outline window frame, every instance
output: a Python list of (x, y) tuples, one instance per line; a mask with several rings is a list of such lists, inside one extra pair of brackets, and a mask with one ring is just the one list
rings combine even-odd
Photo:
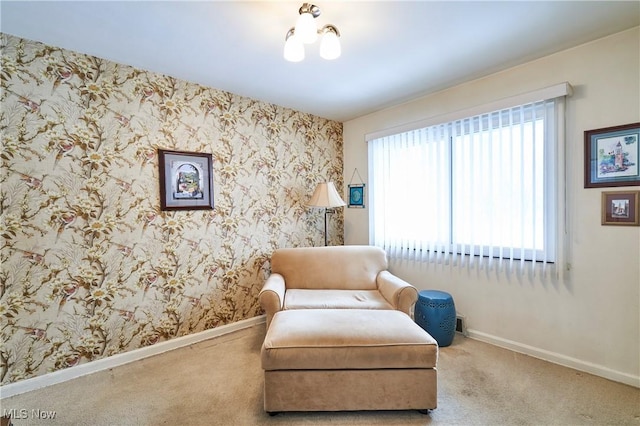
[[(567, 82), (535, 92), (518, 96), (484, 106), (484, 112), (490, 107), (502, 104), (501, 110), (531, 103), (530, 99), (555, 100), (555, 110), (546, 116), (550, 123), (545, 126), (543, 178), (542, 196), (546, 207), (542, 209), (543, 237), (543, 249), (539, 250), (529, 246), (526, 250), (510, 247), (462, 243), (453, 239), (454, 223), (452, 217), (449, 223), (449, 233), (448, 244), (435, 246), (430, 244), (421, 244), (419, 251), (427, 251), (429, 256), (438, 255), (464, 255), (519, 260), (525, 259), (529, 261), (551, 263), (557, 262), (561, 244), (560, 234), (566, 230), (564, 226), (559, 226), (562, 222), (560, 218), (564, 211), (564, 190), (561, 184), (558, 163), (564, 161), (564, 121), (564, 96), (571, 94), (572, 88)], [(478, 113), (479, 107), (456, 113), (458, 117), (446, 121), (433, 118), (366, 135), (367, 142), (406, 131), (436, 125), (450, 125), (479, 116), (485, 116), (491, 119), (491, 113), (496, 111)], [(370, 243), (375, 244), (375, 230), (376, 226), (374, 178), (371, 174), (375, 172), (370, 164), (370, 182), (372, 182), (369, 225)], [(448, 157), (451, 169), (453, 142), (453, 137), (448, 142)], [(452, 189), (449, 189), (449, 202), (453, 203)], [(454, 180), (450, 178), (447, 184), (452, 187)], [(371, 163), (371, 152), (369, 151), (369, 160)], [(546, 97), (539, 94), (545, 94), (551, 97)], [(522, 103), (517, 106), (516, 101)], [(425, 123), (429, 125), (420, 126)]]

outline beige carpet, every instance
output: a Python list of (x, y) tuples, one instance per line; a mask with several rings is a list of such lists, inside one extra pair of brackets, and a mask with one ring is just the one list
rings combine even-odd
[[(262, 371), (260, 367), (260, 348), (264, 333), (264, 323), (254, 327), (137, 362), (35, 391), (2, 400), (2, 409), (26, 410), (28, 419), (13, 419), (15, 425), (354, 425), (640, 425), (640, 390), (635, 388), (542, 361), (457, 335), (452, 345), (441, 349), (438, 365), (438, 408), (427, 415), (414, 411), (349, 412), (327, 413), (284, 413), (271, 417), (262, 411)], [(32, 409), (57, 412), (54, 419), (39, 420), (31, 417)]]

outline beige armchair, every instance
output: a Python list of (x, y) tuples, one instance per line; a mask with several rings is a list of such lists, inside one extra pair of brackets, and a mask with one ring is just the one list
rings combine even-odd
[(418, 293), (415, 287), (389, 272), (386, 254), (381, 248), (373, 246), (331, 246), (323, 247), (287, 248), (279, 249), (274, 252), (271, 259), (271, 273), (259, 295), (259, 301), (266, 314), (268, 328), (275, 313), (282, 310), (305, 309), (376, 309), (399, 310), (411, 316), (411, 311), (418, 298)]

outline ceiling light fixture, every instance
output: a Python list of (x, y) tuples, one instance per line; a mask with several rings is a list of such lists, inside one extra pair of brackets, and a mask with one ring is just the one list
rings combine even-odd
[(304, 3), (299, 10), (300, 15), (294, 27), (290, 28), (285, 37), (284, 56), (286, 60), (293, 62), (298, 62), (303, 60), (305, 56), (304, 45), (313, 43), (318, 39), (318, 35), (322, 36), (320, 47), (320, 55), (323, 59), (332, 60), (338, 58), (341, 53), (341, 48), (339, 39), (340, 33), (336, 27), (332, 25), (325, 25), (322, 29), (318, 30), (315, 20), (321, 13), (319, 7), (308, 3)]

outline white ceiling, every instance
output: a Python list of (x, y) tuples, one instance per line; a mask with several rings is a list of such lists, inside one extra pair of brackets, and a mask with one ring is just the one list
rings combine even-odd
[(2, 1), (0, 7), (2, 32), (122, 63), (339, 121), (344, 121), (608, 35), (640, 25), (640, 1), (316, 1), (322, 12), (316, 21), (319, 25), (332, 24), (341, 32), (342, 56), (333, 62), (319, 59), (317, 43), (306, 48), (306, 59), (300, 63), (288, 63), (282, 56), (285, 33), (295, 23), (302, 1)]

